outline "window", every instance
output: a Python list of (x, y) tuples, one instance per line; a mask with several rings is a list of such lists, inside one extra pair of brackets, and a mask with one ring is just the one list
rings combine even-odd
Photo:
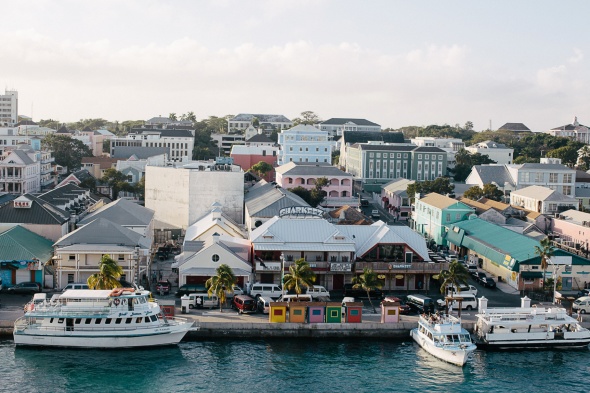
[(443, 160), (443, 155), (438, 155), (438, 160)]
[(571, 183), (572, 181), (572, 174), (564, 174), (563, 177), (563, 182), (566, 183)]
[(376, 157), (379, 158), (381, 158), (381, 153), (376, 153)]
[(116, 318), (115, 320), (115, 324), (121, 324), (122, 320), (122, 318)]
[(535, 182), (543, 182), (544, 178), (544, 173), (542, 172), (538, 172), (536, 173), (535, 174)]
[(75, 255), (71, 254), (70, 254), (68, 258), (70, 260), (75, 260)]
[(401, 158), (401, 153), (397, 153), (397, 158)]
[(418, 159), (422, 159), (422, 154), (418, 154)]
[(374, 153), (372, 152), (370, 152), (369, 155), (370, 158), (374, 158)]
[(563, 186), (563, 193), (564, 195), (568, 195), (568, 197), (571, 193), (571, 186)]
[(557, 183), (558, 181), (558, 174), (556, 173), (550, 173), (549, 176), (549, 182), (552, 183)]
[(426, 154), (424, 155), (425, 159), (429, 159), (429, 154)]
[(211, 258), (213, 262), (218, 262), (220, 258), (218, 254), (216, 254), (212, 255), (212, 258)]

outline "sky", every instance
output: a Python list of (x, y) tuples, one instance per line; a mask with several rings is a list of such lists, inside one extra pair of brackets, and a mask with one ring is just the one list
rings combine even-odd
[(572, 123), (575, 115), (582, 124), (590, 124), (590, 43), (587, 18), (590, 13), (590, 1), (500, 0), (491, 1), (451, 0), (445, 1), (251, 0), (159, 0), (59, 0), (0, 0), (3, 18), (0, 28), (0, 94), (6, 89), (19, 90), (19, 113), (37, 120), (50, 118), (67, 123), (87, 118), (103, 118), (111, 121), (138, 120), (193, 111), (198, 119), (242, 113), (282, 114), (292, 119), (304, 111), (313, 111), (323, 120), (334, 117), (363, 118), (393, 128), (473, 122), (475, 130), (496, 129), (508, 122), (523, 123), (536, 132)]

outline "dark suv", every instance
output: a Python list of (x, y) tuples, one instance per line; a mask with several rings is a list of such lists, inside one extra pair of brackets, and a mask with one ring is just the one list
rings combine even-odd
[(167, 295), (170, 293), (171, 287), (171, 283), (167, 280), (165, 281), (158, 281), (156, 285), (156, 292), (159, 293), (166, 295)]
[(178, 290), (175, 295), (176, 297), (180, 297), (184, 295), (187, 295), (191, 293), (207, 293), (207, 290), (204, 284), (187, 284), (180, 286)]
[[(363, 298), (367, 298), (367, 291), (361, 288), (353, 288), (353, 284), (344, 284), (344, 291), (343, 296), (346, 297)], [(383, 295), (382, 291), (378, 289), (373, 289), (369, 292), (371, 299), (382, 299)]]
[(21, 282), (7, 289), (10, 293), (14, 293), (29, 294), (41, 292), (41, 285), (35, 282)]

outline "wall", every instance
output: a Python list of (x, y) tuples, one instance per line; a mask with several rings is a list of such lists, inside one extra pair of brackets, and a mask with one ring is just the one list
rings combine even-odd
[(146, 166), (145, 191), (145, 207), (154, 210), (154, 214), (155, 228), (167, 228), (172, 227), (185, 228), (189, 225), (188, 220), (189, 192), (190, 172), (186, 170), (169, 167), (162, 167)]

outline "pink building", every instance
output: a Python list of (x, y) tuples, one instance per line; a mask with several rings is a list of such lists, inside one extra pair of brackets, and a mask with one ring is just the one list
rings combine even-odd
[[(233, 158), (235, 165), (239, 165), (245, 172), (254, 165), (262, 161), (268, 163), (274, 168), (277, 164), (277, 153), (279, 149), (278, 147), (265, 145), (258, 146), (254, 145), (234, 145), (231, 150), (230, 157)], [(264, 180), (269, 181), (274, 181), (275, 176), (275, 172), (274, 170), (264, 176)]]
[(564, 248), (569, 251), (581, 255), (586, 256), (589, 248), (590, 236), (590, 214), (582, 212), (573, 209), (560, 213), (558, 217), (552, 220), (551, 227), (555, 240), (560, 244), (560, 248)]
[(327, 193), (326, 201), (329, 206), (340, 206), (353, 203), (357, 200), (352, 197), (353, 180), (353, 176), (327, 163), (302, 163), (290, 162), (276, 168), (276, 180), (277, 184), (286, 189), (293, 188), (300, 186), (309, 190), (314, 189), (317, 179), (326, 177), (330, 183), (322, 189)]

